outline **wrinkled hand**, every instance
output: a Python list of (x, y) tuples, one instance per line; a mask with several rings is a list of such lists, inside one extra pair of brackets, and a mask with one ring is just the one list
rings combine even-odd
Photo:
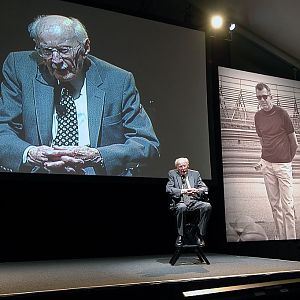
[(194, 188), (190, 188), (186, 190), (187, 195), (190, 196), (195, 196), (199, 193), (199, 189)]
[(48, 159), (48, 154), (52, 152), (53, 150), (51, 147), (43, 145), (44, 146), (37, 146), (32, 148), (28, 151), (27, 158), (27, 162), (35, 166), (43, 166), (46, 161), (47, 163)]
[(64, 147), (53, 146), (51, 154), (49, 151), (47, 155), (48, 161), (44, 165), (45, 168), (51, 172), (62, 172), (82, 174), (84, 173), (84, 168), (88, 166), (92, 166), (101, 160), (100, 154), (98, 150), (94, 148), (90, 148), (85, 146), (62, 146)]

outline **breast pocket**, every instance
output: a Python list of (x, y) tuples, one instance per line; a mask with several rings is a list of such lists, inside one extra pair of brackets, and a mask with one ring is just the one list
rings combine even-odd
[(124, 143), (125, 139), (124, 132), (122, 117), (121, 113), (118, 114), (109, 116), (103, 118), (102, 137), (102, 145), (107, 145), (119, 143)]

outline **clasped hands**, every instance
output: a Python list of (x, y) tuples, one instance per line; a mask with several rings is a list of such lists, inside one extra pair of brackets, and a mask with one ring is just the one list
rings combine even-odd
[(27, 162), (33, 165), (42, 167), (50, 173), (64, 173), (83, 174), (85, 173), (83, 169), (88, 166), (92, 166), (101, 161), (101, 157), (100, 153), (97, 148), (92, 148), (85, 146), (55, 146), (51, 147), (42, 145), (34, 147), (29, 150), (27, 156)]
[(194, 196), (198, 196), (196, 195), (198, 194), (200, 190), (196, 188), (187, 188), (189, 189), (184, 189), (182, 190), (182, 194), (186, 194), (186, 195), (194, 197)]

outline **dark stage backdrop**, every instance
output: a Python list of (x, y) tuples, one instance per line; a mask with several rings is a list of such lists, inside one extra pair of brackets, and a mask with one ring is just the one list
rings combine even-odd
[[(26, 26), (37, 14), (55, 13), (78, 17), (85, 23), (92, 41), (92, 53), (134, 73), (143, 103), (151, 118), (161, 143), (161, 158), (159, 167), (152, 169), (154, 177), (135, 177), (75, 176), (2, 173), (0, 179), (1, 193), (0, 212), (1, 244), (0, 261), (84, 257), (95, 256), (159, 254), (173, 252), (176, 233), (174, 216), (170, 214), (165, 189), (167, 172), (173, 165), (175, 157), (183, 155), (191, 158), (191, 167), (199, 170), (210, 189), (210, 196), (213, 209), (208, 230), (206, 251), (289, 259), (300, 259), (299, 241), (257, 241), (238, 243), (226, 243), (220, 112), (218, 73), (219, 66), (285, 78), (294, 79), (296, 69), (235, 31), (231, 39), (207, 35), (202, 32), (115, 13), (81, 5), (74, 5), (61, 1), (20, 1), (12, 0), (2, 4), (0, 22), (3, 41), (0, 45), (0, 64), (9, 51), (33, 49), (33, 44), (27, 35)], [(183, 124), (186, 117), (194, 121), (193, 133), (185, 134)], [(208, 95), (206, 104), (206, 81)], [(209, 121), (209, 143), (207, 121)], [(95, 17), (100, 12), (101, 17)]]

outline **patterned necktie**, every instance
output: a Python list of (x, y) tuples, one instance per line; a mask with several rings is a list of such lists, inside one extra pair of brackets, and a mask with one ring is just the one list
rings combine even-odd
[(61, 95), (59, 103), (56, 108), (57, 114), (58, 127), (56, 136), (53, 141), (53, 145), (60, 146), (77, 146), (79, 138), (77, 117), (76, 106), (72, 94), (64, 86), (61, 90)]
[[(185, 205), (187, 206), (189, 205), (191, 201), (191, 197), (186, 194), (182, 194), (183, 200)], [(181, 177), (182, 181), (182, 189), (188, 189), (187, 178), (186, 176), (183, 176)]]

